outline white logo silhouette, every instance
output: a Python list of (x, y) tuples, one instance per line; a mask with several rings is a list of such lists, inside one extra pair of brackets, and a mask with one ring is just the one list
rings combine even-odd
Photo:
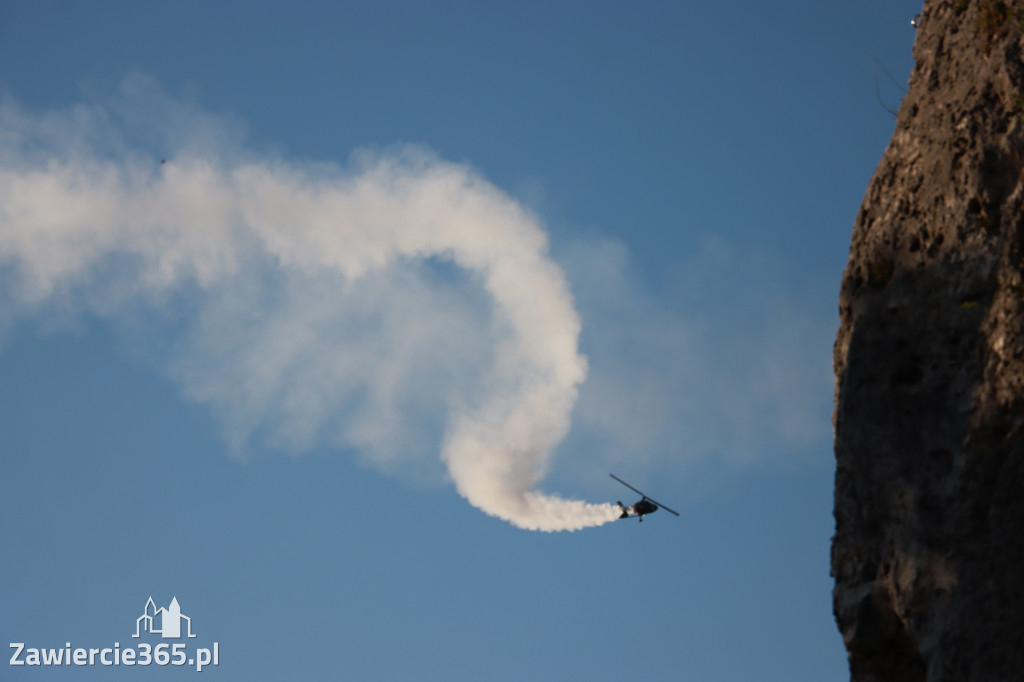
[[(191, 619), (181, 613), (180, 607), (175, 596), (168, 608), (156, 608), (151, 596), (145, 605), (143, 615), (138, 618), (136, 632), (132, 637), (136, 638), (140, 637), (140, 629), (155, 634), (161, 634), (163, 638), (181, 638), (181, 620), (187, 621), (187, 636), (192, 639), (197, 636), (191, 632)], [(155, 627), (155, 619), (160, 615), (160, 630)]]

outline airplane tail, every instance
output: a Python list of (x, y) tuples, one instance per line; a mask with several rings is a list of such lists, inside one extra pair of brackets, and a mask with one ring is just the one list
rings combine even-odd
[(621, 501), (616, 502), (622, 511), (622, 512), (618, 519), (628, 518), (629, 514), (629, 510), (625, 507)]

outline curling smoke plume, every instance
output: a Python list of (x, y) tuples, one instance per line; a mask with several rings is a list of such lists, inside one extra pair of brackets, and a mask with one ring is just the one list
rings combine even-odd
[[(385, 469), (403, 467), (404, 447), (429, 430), (431, 416), (444, 423), (433, 442), (460, 494), (476, 507), (522, 528), (553, 531), (600, 525), (617, 517), (617, 507), (558, 498), (535, 490), (563, 436), (587, 366), (577, 347), (580, 324), (564, 275), (547, 254), (546, 234), (533, 216), (465, 166), (446, 163), (416, 148), (359, 157), (350, 170), (255, 158), (229, 142), (233, 125), (166, 96), (146, 78), (132, 77), (114, 99), (64, 112), (29, 114), (9, 102), (0, 107), (0, 285), (0, 322), (40, 311), (84, 311), (116, 318), (143, 307), (176, 310), (184, 319), (168, 368), (189, 396), (210, 405), (224, 422), (229, 443), (238, 451), (254, 432), (291, 451), (306, 449), (327, 433)], [(405, 426), (406, 408), (421, 411), (420, 430)], [(486, 310), (483, 331), (468, 310)], [(443, 390), (448, 376), (461, 390)], [(465, 293), (471, 283), (487, 297)], [(143, 151), (161, 144), (159, 157)]]

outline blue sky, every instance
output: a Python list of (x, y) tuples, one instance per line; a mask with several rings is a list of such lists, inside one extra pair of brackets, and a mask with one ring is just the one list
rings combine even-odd
[[(212, 240), (201, 220), (140, 257), (145, 267), (119, 261), (121, 233), (97, 218), (55, 238), (9, 209), (0, 224), (0, 540), (0, 634), (30, 647), (127, 647), (148, 596), (164, 607), (176, 596), (199, 636), (189, 647), (219, 645), (221, 663), (202, 672), (223, 679), (560, 679), (845, 680), (844, 649), (831, 617), (828, 544), (832, 532), (831, 359), (839, 282), (856, 208), (892, 131), (900, 88), (910, 70), (915, 3), (515, 3), (152, 3), (0, 2), (0, 96), (7, 205), (19, 197), (8, 180), (37, 177), (52, 159), (81, 169), (114, 168), (120, 177), (113, 215), (146, 238), (148, 214), (186, 216), (221, 196), (200, 183), (157, 206), (140, 190), (174, 173), (194, 179), (203, 159), (221, 180), (240, 167), (263, 169), (292, 189), (346, 183), (377, 161), (416, 156), (429, 172), (464, 171), (473, 190), (452, 199), (453, 210), (484, 196), (484, 217), (510, 206), (549, 240), (538, 252), (563, 275), (573, 313), (545, 315), (510, 333), (484, 282), (492, 270), (453, 267), (445, 251), (424, 261), (404, 256), (351, 288), (326, 271), (276, 270), (274, 258)], [(539, 489), (596, 503), (635, 497), (606, 476), (611, 470), (680, 512), (557, 534), (527, 531), (481, 512), (460, 496), (440, 458), (453, 422), (506, 377), (493, 368), (510, 338), (526, 356), (571, 326), (575, 313), (587, 380), (564, 379), (559, 395), (579, 398), (536, 414), (565, 414)], [(3, 679), (108, 679), (191, 674), (173, 668), (8, 668)], [(262, 191), (256, 217), (280, 211), (298, 232), (314, 213)], [(534, 311), (563, 292), (556, 277), (527, 281), (516, 277)], [(57, 215), (90, 216), (66, 191), (39, 202)], [(238, 272), (212, 257), (238, 255)]]

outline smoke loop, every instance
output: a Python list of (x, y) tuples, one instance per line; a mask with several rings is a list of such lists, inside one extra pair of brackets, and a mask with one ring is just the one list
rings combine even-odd
[[(8, 102), (0, 108), (0, 272), (9, 283), (14, 310), (23, 315), (57, 301), (114, 317), (133, 302), (157, 303), (188, 291), (197, 295), (197, 311), (171, 369), (189, 396), (211, 405), (224, 421), (235, 450), (261, 426), (291, 450), (307, 449), (323, 431), (332, 431), (383, 465), (401, 465), (401, 450), (418, 438), (403, 436), (406, 409), (436, 401), (446, 410), (440, 456), (461, 495), (478, 508), (522, 528), (551, 531), (598, 525), (616, 518), (617, 509), (536, 492), (555, 448), (569, 430), (569, 417), (588, 368), (578, 349), (580, 323), (565, 277), (547, 253), (546, 235), (535, 217), (466, 166), (444, 162), (418, 148), (361, 155), (353, 171), (257, 158), (220, 144), (230, 129), (224, 121), (168, 97), (144, 78), (133, 77), (112, 101), (67, 112), (30, 116)], [(424, 261), (448, 262), (471, 274), (490, 300), (489, 325), (483, 332), (472, 324), (475, 299), (450, 277), (416, 269)], [(131, 112), (163, 111), (155, 136), (173, 148), (162, 163), (128, 139), (145, 126)], [(446, 373), (461, 390), (444, 391)], [(336, 409), (347, 414), (342, 425), (332, 423)], [(365, 339), (362, 323), (377, 331)], [(420, 339), (439, 349), (424, 352)]]

